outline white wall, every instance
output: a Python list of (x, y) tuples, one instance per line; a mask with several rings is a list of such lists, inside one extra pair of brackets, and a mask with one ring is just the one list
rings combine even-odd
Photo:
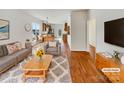
[(86, 33), (87, 29), (87, 24), (86, 26), (87, 22), (87, 12), (81, 11), (74, 11), (76, 12), (72, 12), (71, 15), (71, 50), (74, 51), (85, 51), (87, 48), (87, 31)]
[(87, 23), (87, 31), (88, 35), (87, 33), (87, 38), (88, 44), (93, 45), (95, 48), (96, 44), (96, 20), (94, 19), (90, 19), (92, 20), (88, 20)]
[(69, 24), (70, 20), (70, 12), (73, 10), (71, 9), (25, 9), (21, 11), (25, 11), (23, 12), (27, 13), (40, 19), (45, 20), (46, 20), (47, 16), (48, 18), (48, 22), (52, 24), (62, 24), (66, 22), (68, 22)]
[(90, 19), (96, 19), (96, 37), (97, 43), (96, 41), (97, 44), (96, 49), (97, 47), (97, 52), (108, 52), (112, 53), (114, 49), (115, 50), (120, 52), (124, 52), (124, 48), (114, 45), (109, 44), (104, 42), (104, 22), (107, 21), (120, 18), (124, 18), (124, 9), (109, 9), (105, 10), (104, 8), (104, 10), (100, 9), (99, 10), (95, 9), (97, 10), (91, 10), (89, 11), (89, 15)]
[(25, 40), (28, 39), (32, 39), (32, 31), (28, 32), (26, 32), (24, 27), (25, 25), (25, 24), (29, 23), (27, 24), (37, 23), (41, 24), (41, 21), (38, 19), (31, 16), (27, 15), (22, 12), (20, 12), (16, 10), (0, 10), (0, 19), (8, 20), (10, 22), (9, 27), (10, 25), (10, 31), (9, 29), (10, 33), (10, 39), (6, 40), (2, 40), (0, 41), (0, 45), (3, 44), (4, 44), (12, 42), (17, 41), (23, 42), (22, 43), (24, 47)]
[(63, 36), (59, 36), (58, 32), (60, 28), (61, 30), (63, 35), (64, 28), (64, 24), (53, 24), (51, 25), (54, 30), (54, 33), (55, 37), (60, 38), (58, 37), (62, 37)]

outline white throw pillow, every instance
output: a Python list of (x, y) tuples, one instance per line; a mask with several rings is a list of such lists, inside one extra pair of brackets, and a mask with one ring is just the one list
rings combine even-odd
[(16, 42), (15, 44), (18, 48), (18, 50), (21, 50), (22, 48), (22, 46), (20, 42)]
[(7, 49), (8, 49), (8, 53), (11, 54), (16, 52), (17, 50), (18, 52), (18, 49), (16, 45), (14, 44), (10, 45), (6, 45)]
[(56, 41), (52, 41), (54, 42), (50, 41), (49, 43), (49, 47), (56, 47)]

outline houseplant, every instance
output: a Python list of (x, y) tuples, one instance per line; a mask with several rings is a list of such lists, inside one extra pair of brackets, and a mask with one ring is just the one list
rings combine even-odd
[(119, 55), (121, 54), (117, 51), (115, 51), (114, 50), (113, 57), (119, 59), (120, 61)]

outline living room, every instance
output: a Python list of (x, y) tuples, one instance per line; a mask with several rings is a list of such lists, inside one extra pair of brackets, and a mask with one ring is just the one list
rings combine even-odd
[(32, 93), (36, 92), (51, 93), (67, 93), (65, 92), (74, 93), (97, 93), (101, 92), (118, 93), (123, 93), (124, 91), (123, 85), (124, 81), (124, 45), (123, 41), (124, 31), (124, 1), (122, 0), (72, 0), (74, 1), (66, 0), (5, 0), (1, 0), (0, 5), (0, 92), (6, 93), (10, 92), (15, 93), (19, 92), (26, 93), (24, 92)]
[[(68, 20), (71, 20), (68, 18), (71, 10), (61, 10), (61, 12), (58, 11), (58, 13), (57, 17), (51, 18), (52, 14), (55, 17), (54, 12), (58, 10), (54, 10), (28, 10), (24, 10), (12, 9), (10, 10), (0, 10), (1, 23), (0, 44), (1, 48), (0, 52), (1, 60), (0, 58), (1, 66), (0, 68), (1, 72), (0, 81), (3, 82), (13, 83), (16, 82), (35, 82), (33, 83), (40, 82), (71, 82), (70, 74), (69, 69), (69, 65), (67, 61), (66, 55), (64, 55), (62, 49), (61, 51), (62, 43), (62, 35), (68, 32), (63, 32), (65, 28), (65, 31), (69, 31), (69, 24)], [(47, 75), (41, 75), (47, 72), (43, 72), (36, 76), (37, 75), (28, 75), (26, 76), (37, 77), (35, 78), (31, 78), (25, 81), (24, 74), (23, 76), (25, 70), (24, 70), (22, 65), (26, 63), (25, 62), (33, 60), (31, 55), (38, 56), (45, 53), (45, 54), (49, 54), (48, 57), (44, 56), (44, 61), (48, 61), (47, 68), (49, 68), (49, 64), (51, 70), (46, 74), (50, 74), (47, 81), (45, 77)], [(37, 17), (30, 14), (30, 13), (35, 12), (42, 18), (37, 18)], [(41, 53), (40, 55), (36, 54), (41, 48), (40, 54)], [(47, 11), (45, 15), (41, 14), (42, 11), (44, 14), (44, 11)], [(59, 16), (60, 12), (64, 13), (64, 15)], [(51, 47), (47, 47), (49, 42), (50, 46), (51, 43)], [(49, 12), (51, 11), (51, 16), (49, 17)], [(38, 80), (40, 76), (41, 80)], [(51, 66), (50, 64), (51, 62), (52, 62)]]
[[(124, 14), (124, 10), (108, 9), (68, 9), (59, 9), (61, 10), (53, 9), (42, 9), (38, 10), (33, 9), (29, 10), (24, 9), (20, 10), (16, 9), (10, 9), (12, 10), (5, 9), (7, 10), (0, 10), (1, 25), (6, 23), (8, 28), (4, 29), (6, 34), (5, 37), (2, 33), (3, 30), (1, 30), (0, 37), (0, 54), (1, 58), (0, 59), (1, 65), (0, 69), (1, 71), (0, 82), (13, 83), (23, 82), (30, 83), (36, 83), (40, 82), (51, 83), (81, 83), (88, 82), (92, 83), (113, 82), (124, 82), (123, 75), (123, 61), (120, 59), (123, 59), (123, 54), (124, 48), (117, 45), (114, 45), (104, 41), (105, 32), (104, 28), (105, 26), (105, 22), (118, 19), (123, 18)], [(37, 56), (38, 50), (41, 55), (48, 54), (52, 56), (39, 57), (42, 59), (36, 58), (42, 60), (48, 61), (47, 67), (46, 67), (48, 71), (46, 72), (41, 71), (40, 74), (36, 75), (31, 73), (31, 75), (27, 75), (28, 70), (36, 66), (31, 66), (32, 64), (25, 65), (26, 63), (30, 63), (30, 61), (35, 60), (33, 56)], [(15, 44), (19, 46), (18, 49), (20, 48), (22, 49), (15, 52), (7, 51), (8, 46)], [(111, 70), (113, 68), (117, 68), (117, 70), (122, 70), (119, 72), (112, 73), (110, 72), (106, 73), (102, 72), (98, 72), (103, 70), (103, 68), (111, 68), (107, 70)], [(112, 58), (113, 56), (119, 57), (119, 62)], [(37, 65), (34, 62), (33, 65)], [(119, 66), (116, 64), (120, 64), (121, 63)], [(44, 73), (44, 75), (40, 75)]]

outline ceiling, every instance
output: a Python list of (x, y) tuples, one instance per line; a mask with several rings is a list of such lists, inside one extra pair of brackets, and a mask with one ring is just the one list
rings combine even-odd
[(70, 21), (70, 16), (72, 11), (77, 11), (77, 9), (23, 9), (25, 10), (20, 10), (30, 15), (40, 19), (42, 20), (46, 20), (48, 16), (48, 22), (54, 24), (62, 24), (62, 23)]

